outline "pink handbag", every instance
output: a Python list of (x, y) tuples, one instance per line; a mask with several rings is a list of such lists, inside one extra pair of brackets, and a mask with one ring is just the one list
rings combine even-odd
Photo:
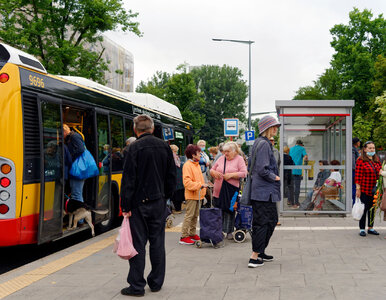
[(121, 227), (119, 230), (119, 233), (116, 239), (113, 252), (114, 252), (120, 257), (123, 259), (128, 260), (138, 254), (136, 250), (133, 245), (131, 232), (129, 218), (124, 217)]

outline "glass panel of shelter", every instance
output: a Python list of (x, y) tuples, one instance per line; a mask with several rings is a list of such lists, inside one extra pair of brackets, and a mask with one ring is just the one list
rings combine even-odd
[[(284, 142), (283, 147), (287, 146), (296, 165), (283, 165), (284, 169), (283, 188), (283, 211), (306, 211), (321, 212), (344, 211), (346, 207), (345, 194), (345, 177), (346, 121), (346, 117), (324, 116), (283, 116), (283, 122)], [(331, 174), (331, 170), (339, 173), (342, 179), (341, 185), (332, 192), (326, 195), (318, 191), (318, 186)], [(339, 165), (330, 165), (333, 160), (338, 161)], [(306, 153), (308, 157), (308, 161), (303, 157)]]

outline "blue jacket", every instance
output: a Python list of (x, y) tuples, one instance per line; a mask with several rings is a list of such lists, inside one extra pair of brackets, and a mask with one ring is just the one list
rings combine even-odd
[(272, 146), (269, 140), (265, 137), (259, 136), (255, 141), (252, 150), (252, 154), (255, 151), (260, 140), (264, 140), (257, 151), (255, 163), (253, 168), (250, 172), (252, 181), (251, 184), (251, 200), (260, 201), (264, 201), (268, 202), (272, 197), (272, 202), (277, 202), (281, 200), (280, 191), (280, 181), (276, 181), (275, 179), (279, 174), (276, 160), (274, 158)]

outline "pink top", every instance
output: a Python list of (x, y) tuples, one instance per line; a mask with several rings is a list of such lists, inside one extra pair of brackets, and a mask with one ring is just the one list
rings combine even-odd
[[(232, 160), (226, 160), (226, 166), (225, 173), (238, 173), (239, 178), (245, 178), (247, 174), (247, 170), (244, 159), (240, 155), (236, 155)], [(221, 173), (224, 173), (224, 165), (225, 157), (223, 154), (216, 162), (211, 169)], [(213, 196), (218, 198), (222, 184), (223, 178), (219, 179), (215, 179), (213, 191)], [(231, 178), (227, 182), (239, 188), (239, 179)]]

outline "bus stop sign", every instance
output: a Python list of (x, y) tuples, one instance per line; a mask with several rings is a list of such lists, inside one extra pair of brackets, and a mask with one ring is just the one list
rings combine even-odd
[(239, 120), (237, 119), (224, 119), (224, 136), (238, 136), (239, 134)]

